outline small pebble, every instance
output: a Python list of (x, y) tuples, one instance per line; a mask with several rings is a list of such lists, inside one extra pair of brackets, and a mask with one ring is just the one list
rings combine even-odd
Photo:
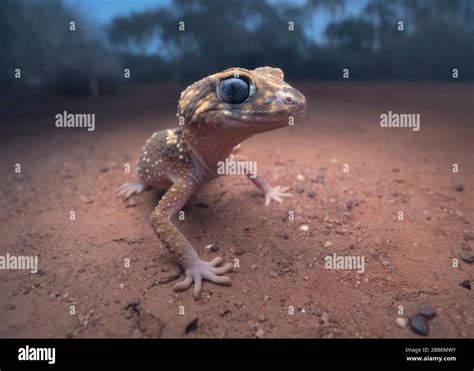
[(258, 320), (261, 322), (265, 322), (267, 319), (265, 315), (264, 314), (260, 314), (258, 317)]
[(301, 174), (298, 174), (296, 177), (297, 180), (299, 181), (303, 181), (305, 180), (305, 176)]
[(300, 230), (304, 232), (307, 232), (309, 229), (310, 228), (306, 225), (302, 225), (301, 227), (300, 225)]
[(239, 247), (237, 248), (233, 251), (235, 255), (240, 256), (244, 254), (245, 253), (245, 249), (243, 247)]
[(120, 283), (119, 286), (120, 289), (123, 290), (125, 286), (125, 284), (124, 283)]
[(396, 320), (396, 324), (400, 327), (402, 328), (406, 327), (408, 321), (404, 318), (402, 317), (398, 317)]
[(222, 306), (219, 310), (219, 315), (222, 316), (223, 316), (231, 312), (229, 308), (228, 307), (224, 305), (225, 306)]
[(301, 194), (305, 192), (305, 189), (302, 187), (296, 187), (295, 190), (296, 193)]
[(309, 191), (307, 194), (308, 197), (311, 198), (315, 198), (317, 194), (315, 194), (317, 193), (313, 191)]
[(324, 184), (325, 178), (325, 176), (323, 175), (319, 175), (317, 176), (311, 180), (312, 182), (320, 184)]
[(467, 289), (471, 290), (471, 285), (470, 281), (467, 280), (460, 283), (461, 288), (462, 287), (466, 289)]
[(264, 330), (260, 328), (260, 329), (257, 330), (255, 334), (256, 337), (259, 338), (263, 338), (265, 333), (264, 334)]
[(256, 264), (252, 264), (250, 268), (251, 268), (252, 271), (255, 271), (258, 267), (258, 265)]
[(324, 311), (323, 311), (320, 317), (321, 320), (325, 326), (329, 324), (329, 316), (328, 312)]
[(80, 197), (79, 195), (79, 198), (82, 202), (86, 204), (90, 204), (93, 203), (93, 200), (81, 195)]
[(469, 248), (465, 246), (463, 248), (462, 246), (459, 254), (462, 260), (463, 260), (469, 263), (473, 263), (474, 261), (474, 251), (473, 251)]
[(416, 333), (424, 336), (428, 335), (429, 331), (429, 327), (428, 320), (423, 316), (419, 314), (412, 316), (409, 320), (410, 328)]
[(427, 319), (431, 319), (435, 317), (436, 315), (436, 308), (433, 307), (429, 305), (425, 305), (425, 304), (421, 306), (419, 310), (419, 314), (427, 318)]
[(217, 252), (219, 249), (219, 247), (217, 243), (213, 243), (208, 245), (203, 248), (208, 252)]
[(327, 247), (325, 248), (333, 246), (333, 243), (330, 241), (326, 241), (324, 245), (324, 247)]

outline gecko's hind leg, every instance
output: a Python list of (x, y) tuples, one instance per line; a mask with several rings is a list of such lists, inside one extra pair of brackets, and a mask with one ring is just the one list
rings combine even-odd
[(125, 200), (129, 199), (132, 195), (137, 194), (137, 195), (149, 188), (149, 187), (142, 183), (138, 182), (139, 183), (125, 183), (118, 188), (117, 191), (117, 196), (119, 197), (123, 197)]

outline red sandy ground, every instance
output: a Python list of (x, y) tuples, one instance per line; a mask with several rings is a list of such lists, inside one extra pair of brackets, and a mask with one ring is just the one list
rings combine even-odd
[[(474, 267), (459, 258), (460, 248), (474, 248), (473, 214), (473, 85), (451, 84), (296, 83), (297, 87), (307, 96), (309, 110), (306, 118), (295, 126), (254, 137), (244, 143), (242, 153), (257, 161), (259, 172), (276, 185), (291, 186), (294, 197), (266, 208), (256, 189), (245, 177), (230, 176), (212, 181), (186, 205), (186, 221), (174, 220), (206, 261), (222, 255), (227, 262), (239, 258), (240, 268), (231, 275), (233, 284), (227, 288), (205, 282), (201, 300), (194, 301), (190, 290), (176, 294), (171, 288), (182, 276), (179, 268), (155, 236), (148, 219), (161, 194), (155, 190), (136, 197), (128, 206), (114, 196), (116, 187), (135, 178), (123, 171), (124, 162), (134, 164), (144, 142), (154, 130), (176, 126), (175, 111), (181, 87), (151, 87), (129, 88), (114, 96), (52, 101), (39, 97), (26, 106), (11, 102), (4, 117), (1, 162), (0, 254), (39, 255), (40, 271), (36, 276), (24, 271), (0, 271), (0, 337), (256, 337), (419, 337), (407, 327), (401, 328), (395, 323), (398, 307), (403, 305), (405, 318), (416, 313), (422, 303), (436, 307), (438, 314), (430, 323), (430, 337), (474, 337), (473, 291), (460, 286), (461, 281), (473, 281)], [(97, 131), (54, 128), (54, 114), (64, 111), (96, 113)], [(380, 129), (380, 114), (388, 111), (421, 114), (421, 132), (404, 129)], [(339, 255), (363, 255), (367, 261), (365, 273), (324, 269), (324, 257), (335, 252)], [(217, 253), (205, 252), (204, 246), (216, 242), (220, 246)], [(15, 162), (22, 164), (22, 175), (13, 171)], [(317, 175), (324, 175), (324, 184), (312, 182)], [(77, 220), (69, 221), (69, 211), (76, 210)], [(459, 174), (452, 173), (452, 163), (459, 163)], [(397, 220), (397, 211), (404, 211), (404, 221)], [(75, 305), (77, 315), (69, 315), (70, 305)], [(342, 171), (343, 163), (349, 164), (349, 174)], [(296, 213), (293, 221), (288, 220), (288, 211)], [(123, 266), (126, 258), (131, 259), (131, 268)], [(463, 184), (464, 191), (455, 191), (456, 184)], [(200, 201), (209, 204), (208, 209), (196, 205)], [(295, 315), (288, 315), (289, 306), (295, 307)], [(299, 229), (303, 224), (310, 228), (306, 233)], [(459, 267), (453, 268), (453, 259), (459, 259)], [(178, 315), (180, 306), (184, 306), (184, 315)]]

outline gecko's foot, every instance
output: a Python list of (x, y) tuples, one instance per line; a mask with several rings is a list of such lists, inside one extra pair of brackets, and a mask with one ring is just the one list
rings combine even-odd
[(122, 197), (126, 200), (128, 200), (132, 195), (137, 194), (137, 195), (143, 192), (146, 188), (146, 186), (142, 183), (125, 183), (117, 189), (117, 195), (118, 197)]
[(282, 198), (285, 197), (293, 197), (292, 194), (288, 193), (289, 187), (285, 187), (277, 186), (276, 187), (272, 187), (270, 190), (265, 193), (265, 206), (268, 206), (271, 202), (273, 200), (278, 201), (276, 202), (282, 203)]
[(199, 298), (202, 286), (202, 281), (203, 279), (222, 285), (231, 285), (231, 279), (223, 274), (233, 271), (233, 265), (229, 263), (217, 268), (223, 261), (222, 257), (218, 257), (209, 262), (198, 260), (192, 266), (185, 270), (186, 277), (184, 281), (180, 282), (175, 285), (175, 291), (180, 291), (185, 290), (190, 287), (194, 281), (194, 290), (193, 294), (195, 299)]

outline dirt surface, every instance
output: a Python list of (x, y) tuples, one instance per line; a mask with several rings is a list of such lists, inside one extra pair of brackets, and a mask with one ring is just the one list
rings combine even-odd
[[(125, 162), (134, 166), (143, 143), (154, 130), (176, 126), (176, 104), (182, 86), (130, 88), (113, 96), (52, 101), (39, 96), (26, 105), (11, 100), (2, 113), (0, 255), (39, 255), (39, 273), (0, 269), (0, 337), (307, 337), (314, 338), (420, 337), (407, 326), (403, 328), (396, 324), (397, 317), (409, 318), (425, 303), (437, 309), (437, 316), (429, 322), (429, 337), (474, 337), (474, 295), (465, 281), (474, 281), (474, 266), (460, 257), (461, 249), (474, 249), (473, 162), (473, 86), (453, 84), (295, 83), (308, 99), (308, 116), (295, 126), (256, 136), (243, 143), (242, 153), (258, 162), (258, 171), (276, 185), (291, 186), (294, 197), (266, 208), (257, 190), (244, 176), (228, 176), (213, 181), (186, 204), (186, 221), (174, 221), (206, 261), (218, 256), (240, 263), (228, 288), (205, 282), (201, 300), (194, 301), (191, 290), (176, 294), (171, 288), (183, 274), (156, 237), (149, 224), (149, 217), (161, 194), (157, 191), (145, 192), (126, 205), (114, 196), (116, 187), (135, 178), (123, 171)], [(54, 115), (61, 111), (96, 113), (96, 131), (54, 128)], [(408, 128), (380, 128), (380, 114), (388, 111), (421, 114), (421, 130), (417, 133)], [(365, 271), (324, 269), (325, 256), (333, 254), (365, 257)], [(206, 252), (204, 246), (217, 242), (219, 252)], [(21, 173), (15, 173), (14, 164), (21, 163)], [(459, 173), (452, 173), (453, 163), (459, 164)], [(76, 220), (70, 220), (70, 211), (76, 211)], [(289, 220), (289, 211), (294, 211), (294, 220)]]

